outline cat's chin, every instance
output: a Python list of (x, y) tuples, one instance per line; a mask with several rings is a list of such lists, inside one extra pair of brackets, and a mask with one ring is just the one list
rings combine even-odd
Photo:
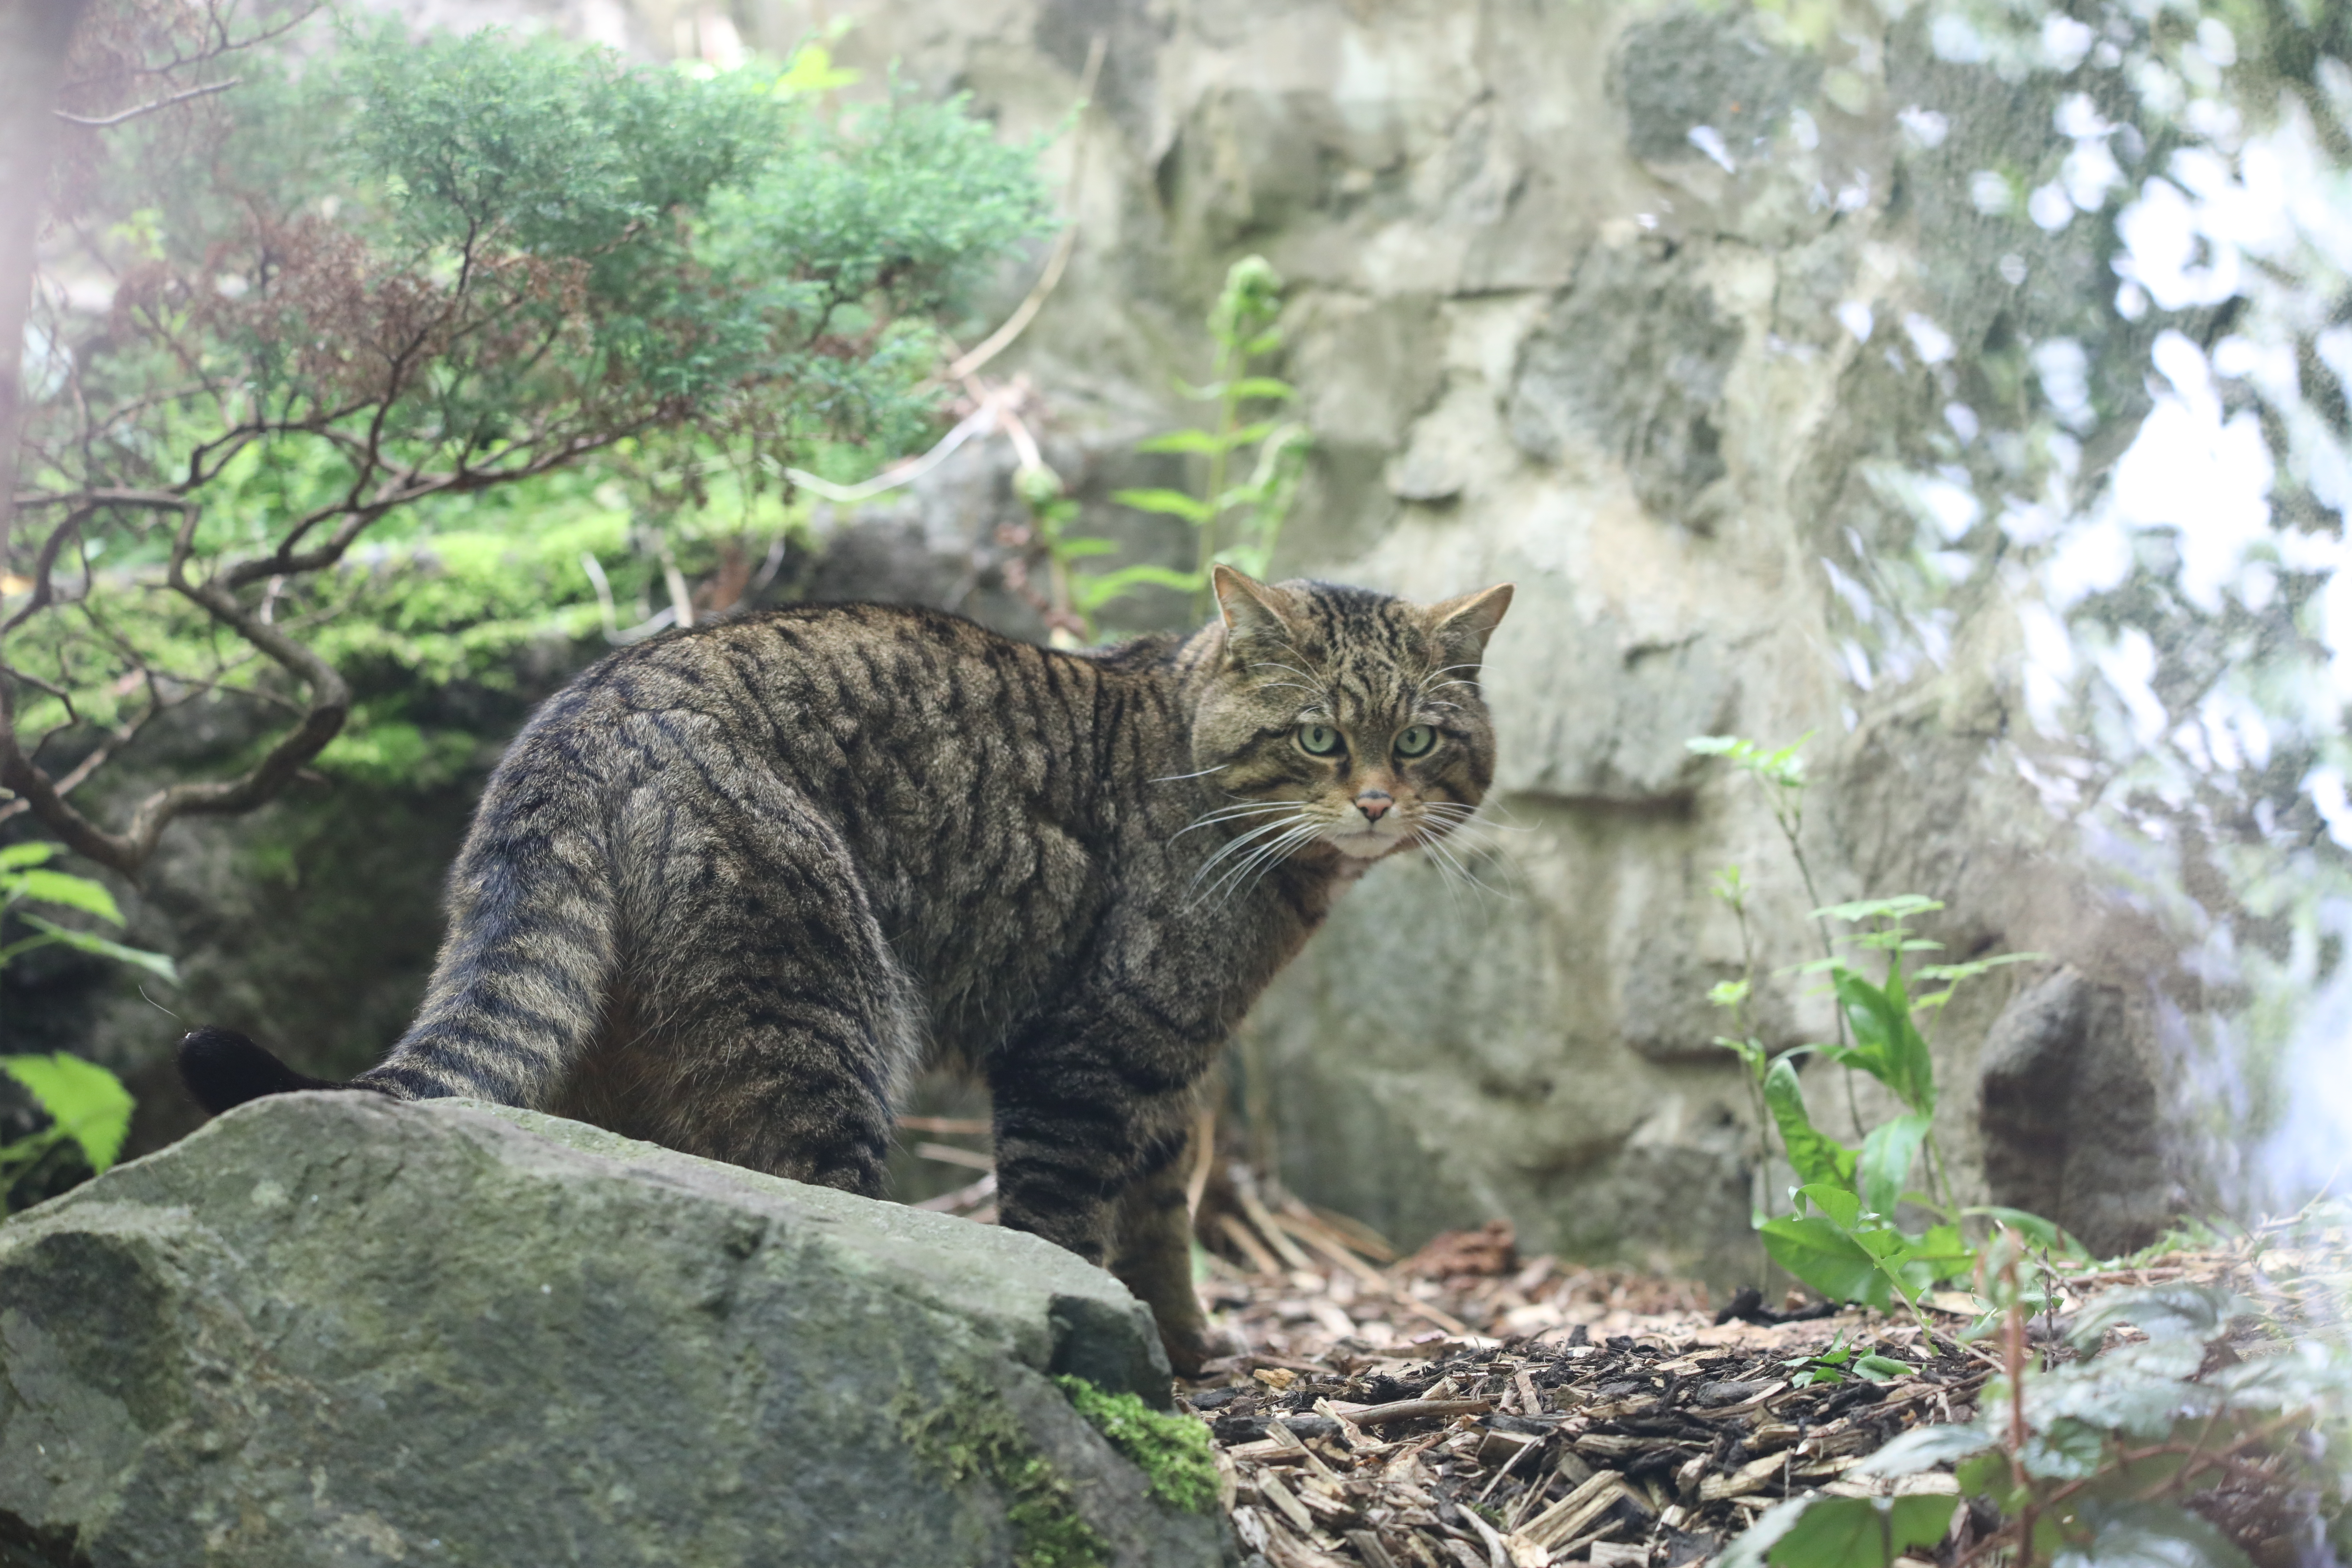
[(1347, 858), (1369, 862), (1410, 846), (1414, 841), (1410, 836), (1383, 834), (1369, 830), (1348, 835), (1327, 837), (1322, 841)]

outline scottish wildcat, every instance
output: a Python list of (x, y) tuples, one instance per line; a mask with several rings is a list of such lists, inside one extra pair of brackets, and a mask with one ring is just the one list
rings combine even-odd
[[(872, 1195), (878, 1190), (898, 1087), (927, 1055), (961, 1058), (992, 1089), (1002, 1219), (1114, 1268), (1153, 1309), (1179, 1368), (1197, 1366), (1203, 1327), (1192, 1289), (1181, 1163), (1194, 1087), (1246, 1008), (1358, 874), (1380, 858), (1448, 834), (1475, 809), (1493, 775), (1493, 738), (1477, 677), (1484, 649), (1512, 596), (1507, 584), (1427, 607), (1360, 589), (1298, 581), (1270, 586), (1218, 568), (1219, 618), (1190, 637), (1149, 637), (1088, 654), (1043, 650), (936, 612), (865, 605), (799, 608), (718, 623), (610, 655), (540, 709), (494, 773), (450, 881), (448, 932), (420, 1016), (386, 1058), (351, 1085), (408, 1099), (465, 1095), (555, 1111), (715, 1159)], [(195, 1098), (215, 1111), (262, 1093), (315, 1086), (240, 1036), (208, 1027), (182, 1042), (181, 1066)]]

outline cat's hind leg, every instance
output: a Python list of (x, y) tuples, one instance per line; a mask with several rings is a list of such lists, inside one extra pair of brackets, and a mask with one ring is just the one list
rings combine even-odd
[(654, 1068), (630, 1120), (666, 1144), (698, 1155), (873, 1197), (880, 1194), (897, 1096), (919, 1049), (911, 992), (866, 898), (860, 870), (830, 823), (783, 791), (763, 789), (752, 799), (705, 803), (697, 824), (677, 835), (645, 928), (634, 942), (646, 955), (627, 984), (640, 996), (646, 1037), (631, 1049)]

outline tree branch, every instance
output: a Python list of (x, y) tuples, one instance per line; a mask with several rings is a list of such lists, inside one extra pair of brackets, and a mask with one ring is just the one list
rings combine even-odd
[(51, 110), (56, 118), (69, 124), (90, 129), (103, 129), (120, 125), (179, 103), (223, 91), (240, 84), (240, 79), (231, 78), (219, 82), (192, 89), (105, 117), (82, 117), (59, 110)]
[[(185, 570), (199, 508), (184, 500), (184, 519), (177, 533), (168, 574), (169, 585), (304, 683), (310, 698), (299, 722), (249, 770), (231, 780), (174, 784), (151, 795), (135, 808), (129, 826), (120, 833), (107, 831), (69, 805), (57, 783), (23, 753), (15, 727), (14, 679), (0, 679), (0, 784), (25, 798), (28, 808), (79, 854), (133, 877), (153, 853), (164, 826), (183, 816), (232, 814), (252, 809), (278, 795), (344, 726), (351, 705), (351, 691), (340, 674), (318, 654), (248, 612), (217, 584), (192, 582)], [(69, 525), (61, 524), (51, 539), (60, 539)]]

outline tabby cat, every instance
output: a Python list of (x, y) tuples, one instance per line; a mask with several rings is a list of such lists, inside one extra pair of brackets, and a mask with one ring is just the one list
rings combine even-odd
[[(1181, 1162), (1196, 1086), (1244, 1013), (1353, 880), (1380, 858), (1444, 837), (1475, 810), (1493, 775), (1494, 739), (1476, 676), (1509, 584), (1429, 605), (1312, 581), (1267, 585), (1219, 567), (1220, 616), (1202, 630), (1080, 653), (1046, 650), (927, 609), (863, 605), (794, 608), (707, 625), (610, 655), (541, 707), (496, 769), (449, 883), (447, 935), (420, 1016), (386, 1060), (349, 1085), (406, 1099), (466, 1095), (572, 1116), (696, 1154), (869, 1195), (879, 1193), (898, 1088), (927, 1058), (961, 1060), (992, 1090), (1001, 1219), (1113, 1268), (1152, 1308), (1178, 1368), (1197, 1367), (1204, 1328), (1192, 1287)], [(294, 1073), (241, 1035), (205, 1027), (182, 1041), (183, 1074), (211, 1110), (281, 1089), (335, 1087)]]

